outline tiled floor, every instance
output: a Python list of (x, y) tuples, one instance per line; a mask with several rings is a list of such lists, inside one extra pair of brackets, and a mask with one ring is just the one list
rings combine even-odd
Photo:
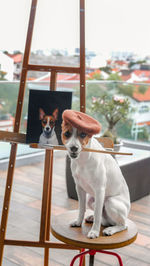
[[(42, 189), (43, 173), (43, 162), (37, 164), (33, 164), (29, 166), (24, 166), (16, 168), (15, 172), (12, 196), (9, 219), (8, 218), (7, 238), (12, 239), (38, 240), (39, 234), (38, 235), (40, 224), (40, 213)], [(124, 266), (146, 266), (150, 265), (150, 196), (147, 196), (131, 204), (132, 206), (130, 216), (131, 219), (136, 222), (139, 233), (135, 243), (121, 249), (116, 250), (121, 256), (123, 260)], [(68, 209), (77, 209), (77, 202), (67, 198), (65, 175), (65, 157), (64, 152), (55, 156), (54, 164), (53, 183), (53, 192), (52, 199), (53, 197), (52, 215), (56, 215), (64, 212)], [(6, 246), (4, 252), (3, 266), (39, 266), (43, 265), (43, 250), (40, 248), (33, 248)], [(50, 266), (68, 266), (71, 259), (78, 251), (58, 250), (54, 249), (50, 251)], [(97, 254), (95, 260), (95, 266), (102, 265), (100, 266), (109, 265), (111, 266), (119, 264), (115, 258), (101, 254)], [(0, 171), (0, 211), (1, 213), (6, 177), (6, 171)], [(50, 239), (54, 239), (52, 235)]]

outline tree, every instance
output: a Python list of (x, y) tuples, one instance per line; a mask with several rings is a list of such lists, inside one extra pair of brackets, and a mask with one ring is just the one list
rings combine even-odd
[(121, 78), (119, 74), (117, 73), (111, 73), (107, 79), (108, 80), (110, 80), (121, 81)]
[(131, 84), (116, 84), (116, 88), (118, 93), (121, 94), (128, 96), (133, 97), (133, 94), (136, 90), (136, 86)]
[(96, 72), (94, 73), (93, 73), (92, 77), (89, 79), (102, 80), (103, 80), (103, 78), (101, 74), (101, 73)]
[(100, 67), (99, 69), (102, 71), (106, 72), (107, 74), (111, 74), (112, 70), (109, 66), (105, 66), (107, 67)]
[(13, 51), (14, 56), (15, 55), (18, 54), (22, 54), (22, 52), (18, 50), (17, 50)]
[(142, 84), (142, 86), (141, 84), (138, 88), (138, 92), (142, 94), (145, 94), (146, 90), (147, 92), (148, 86)]
[(94, 80), (92, 79), (97, 80), (103, 80), (103, 77), (100, 70), (97, 70), (89, 74), (89, 78), (87, 79), (92, 80)]
[(128, 65), (129, 68), (131, 68), (135, 65), (137, 65), (135, 64), (139, 65), (143, 63), (146, 63), (146, 60), (140, 60), (136, 61), (131, 61)]
[(117, 134), (115, 126), (119, 121), (123, 121), (127, 118), (129, 111), (130, 104), (128, 99), (122, 99), (115, 97), (116, 96), (110, 98), (109, 96), (105, 94), (100, 98), (93, 97), (92, 111), (102, 114), (105, 118), (107, 122), (108, 126), (108, 128), (104, 134), (104, 136), (108, 136), (112, 138), (115, 144), (116, 142), (117, 144)]

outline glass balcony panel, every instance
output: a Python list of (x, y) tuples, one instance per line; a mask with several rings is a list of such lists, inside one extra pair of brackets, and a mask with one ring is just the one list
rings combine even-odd
[[(150, 87), (150, 84), (136, 83), (131, 83), (116, 81), (92, 80), (86, 80), (86, 113), (92, 116), (98, 120), (102, 125), (102, 130), (101, 135), (106, 130), (108, 125), (106, 119), (101, 113), (92, 111), (92, 97), (101, 97), (105, 92), (111, 97), (115, 96), (119, 99), (124, 99), (128, 98), (130, 102), (130, 108), (128, 116), (125, 121), (119, 121), (116, 126), (117, 134), (119, 138), (128, 140), (132, 142), (145, 144), (149, 146), (150, 140), (150, 101), (144, 101), (144, 98)], [(0, 130), (13, 131), (14, 119), (16, 110), (17, 98), (19, 87), (19, 82), (14, 82), (0, 81), (0, 89), (1, 93), (0, 98)], [(28, 109), (28, 98), (30, 89), (49, 90), (50, 86), (50, 78), (48, 73), (45, 73), (46, 80), (40, 79), (35, 80), (37, 81), (27, 81), (26, 87), (21, 124), (20, 132), (25, 134), (26, 130)], [(72, 91), (72, 109), (76, 110), (80, 110), (80, 94), (79, 75), (76, 80), (64, 80), (58, 78), (65, 74), (60, 73), (57, 77), (57, 91)], [(9, 156), (10, 144), (6, 143), (1, 143), (0, 158), (5, 158)], [(23, 145), (19, 145), (19, 154), (33, 153), (33, 150), (28, 147), (28, 148)]]

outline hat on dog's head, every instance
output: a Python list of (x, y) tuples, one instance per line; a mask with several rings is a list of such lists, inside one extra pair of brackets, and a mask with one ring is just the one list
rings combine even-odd
[(90, 116), (84, 113), (78, 111), (70, 110), (65, 110), (62, 115), (63, 121), (64, 119), (65, 124), (70, 124), (74, 127), (82, 131), (88, 135), (89, 137), (93, 137), (92, 136), (99, 133), (101, 129), (101, 124), (96, 120)]

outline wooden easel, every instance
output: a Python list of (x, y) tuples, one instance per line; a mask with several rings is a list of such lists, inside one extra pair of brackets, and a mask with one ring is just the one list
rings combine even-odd
[(43, 186), (42, 206), (41, 211), (41, 221), (40, 226), (39, 241), (32, 241), (16, 240), (6, 239), (7, 222), (11, 197), (11, 195), (15, 165), (17, 148), (17, 144), (21, 143), (25, 143), (25, 135), (19, 133), (23, 105), (26, 82), (27, 76), (28, 71), (36, 71), (51, 72), (50, 89), (52, 91), (56, 90), (57, 73), (76, 73), (80, 75), (80, 111), (85, 112), (85, 5), (84, 0), (79, 0), (80, 4), (80, 67), (47, 66), (49, 65), (35, 65), (29, 64), (29, 60), (30, 54), (32, 37), (36, 12), (38, 0), (32, 0), (29, 23), (26, 42), (23, 63), (17, 104), (14, 128), (14, 132), (0, 132), (0, 140), (7, 141), (11, 142), (11, 149), (8, 170), (2, 211), (0, 231), (0, 266), (2, 265), (3, 257), (4, 246), (7, 245), (23, 246), (32, 247), (41, 247), (45, 249), (44, 258), (44, 266), (48, 266), (49, 258), (49, 248), (72, 249), (80, 250), (80, 248), (73, 247), (69, 245), (65, 244), (51, 242), (49, 238), (50, 232), (51, 206), (52, 177), (53, 159), (53, 150), (45, 150), (45, 164)]

